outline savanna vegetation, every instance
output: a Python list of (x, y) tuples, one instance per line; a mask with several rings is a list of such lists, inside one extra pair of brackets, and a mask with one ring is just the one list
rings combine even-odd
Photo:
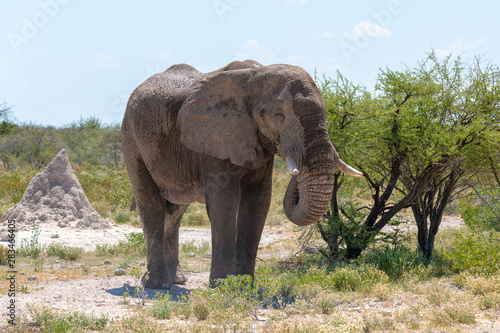
[[(281, 203), (289, 177), (280, 160), (276, 160), (273, 185), (273, 200), (267, 223), (273, 231), (290, 232), (293, 237), (260, 249), (254, 283), (247, 277), (228, 277), (217, 289), (199, 288), (177, 299), (161, 293), (143, 307), (140, 287), (124, 296), (136, 310), (129, 318), (118, 320), (81, 313), (62, 313), (43, 305), (30, 305), (30, 318), (16, 328), (20, 331), (174, 331), (213, 332), (231, 331), (298, 332), (341, 332), (467, 330), (480, 322), (500, 320), (500, 75), (499, 68), (478, 58), (466, 62), (460, 58), (438, 59), (432, 52), (412, 68), (381, 69), (374, 90), (354, 84), (340, 74), (334, 78), (321, 78), (316, 81), (325, 98), (330, 136), (342, 159), (364, 172), (364, 180), (337, 175), (330, 209), (321, 221), (308, 228), (292, 227), (286, 220)], [(131, 191), (123, 165), (119, 142), (119, 125), (105, 125), (93, 116), (59, 128), (16, 123), (5, 104), (0, 114), (0, 157), (2, 164), (0, 176), (0, 214), (19, 200), (31, 177), (45, 166), (62, 147), (67, 149), (75, 172), (92, 204), (101, 215), (122, 223), (141, 225), (137, 213), (129, 211)], [(145, 247), (142, 234), (133, 234), (119, 244), (98, 246), (93, 253), (60, 246), (45, 247), (37, 243), (36, 227), (32, 239), (25, 242), (19, 253), (24, 271), (36, 271), (42, 280), (55, 260), (80, 261), (83, 268), (71, 273), (75, 279), (112, 274), (113, 267), (102, 263), (104, 258), (110, 258), (138, 281), (144, 271)], [(209, 270), (210, 245), (185, 243), (179, 249), (183, 269)], [(182, 221), (183, 226), (209, 226), (203, 204), (190, 206)], [(466, 225), (459, 228), (440, 228), (444, 215), (461, 216)], [(416, 224), (416, 232), (399, 232), (401, 224)], [(0, 266), (0, 273), (6, 273), (6, 266)]]

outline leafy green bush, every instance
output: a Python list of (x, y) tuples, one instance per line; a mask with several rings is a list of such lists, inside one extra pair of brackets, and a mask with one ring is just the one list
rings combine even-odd
[(123, 223), (131, 221), (130, 220), (130, 212), (118, 211), (115, 214), (115, 221), (119, 223)]
[(158, 297), (152, 302), (152, 306), (149, 310), (152, 316), (158, 319), (167, 319), (171, 317), (172, 316), (173, 308), (175, 304), (172, 302), (170, 294), (167, 293), (162, 296)]
[(489, 275), (494, 274), (500, 270), (500, 233), (492, 231), (485, 231), (476, 233), (470, 232), (457, 232), (453, 249), (447, 249), (442, 255), (452, 262), (452, 268), (458, 272), (469, 272), (476, 275), (478, 274)]
[(96, 245), (96, 249), (95, 251), (98, 256), (102, 256), (124, 254), (131, 254), (135, 253), (141, 255), (146, 255), (146, 246), (143, 233), (141, 232), (132, 232), (132, 233), (125, 235), (126, 239), (125, 241), (121, 241), (116, 244), (106, 244)]
[(397, 280), (401, 278), (405, 272), (408, 272), (418, 267), (423, 267), (425, 264), (425, 260), (420, 252), (416, 250), (414, 252), (404, 245), (391, 246), (387, 245), (386, 246), (368, 251), (365, 255), (360, 258), (360, 261), (366, 264), (372, 265), (379, 270), (384, 272), (391, 280)]
[(458, 206), (458, 210), (466, 225), (468, 227), (472, 230), (492, 230), (500, 232), (500, 218), (497, 216), (500, 212), (500, 202), (496, 199), (492, 198), (488, 205), (483, 204), (479, 205), (471, 204), (469, 200), (462, 200)]
[(355, 291), (361, 288), (362, 282), (362, 277), (358, 270), (352, 267), (343, 267), (345, 268), (340, 268), (331, 273), (329, 277), (331, 282), (333, 283), (333, 287), (337, 290), (342, 291)]
[(109, 320), (107, 316), (103, 315), (99, 317), (92, 314), (87, 314), (83, 312), (62, 313), (53, 309), (47, 305), (36, 305), (29, 303), (27, 305), (28, 311), (33, 320), (34, 324), (39, 327), (41, 332), (58, 332), (81, 331), (85, 328), (91, 330), (103, 330), (108, 323)]
[(52, 256), (56, 256), (62, 259), (75, 260), (79, 258), (83, 252), (84, 252), (82, 248), (72, 247), (63, 245), (58, 243), (54, 243), (47, 246), (46, 251), (47, 255)]
[(255, 310), (259, 307), (260, 303), (258, 288), (252, 283), (252, 279), (248, 274), (243, 276), (229, 276), (225, 279), (217, 280), (217, 288), (211, 288), (207, 287), (194, 290), (189, 297), (191, 307), (194, 314), (199, 320), (204, 320), (211, 316), (217, 317), (218, 319), (233, 320), (232, 316), (237, 315), (242, 315), (247, 316), (250, 312)]
[(33, 222), (33, 228), (31, 237), (29, 241), (26, 239), (22, 239), (20, 248), (16, 249), (16, 254), (20, 256), (31, 256), (33, 259), (37, 259), (44, 250), (44, 246), (40, 244), (38, 238), (41, 232), (40, 228), (36, 222)]
[(0, 245), (0, 265), (7, 265), (8, 263), (8, 248), (2, 245)]

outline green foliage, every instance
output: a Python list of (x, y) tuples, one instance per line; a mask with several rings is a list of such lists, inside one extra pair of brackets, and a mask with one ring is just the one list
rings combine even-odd
[(108, 168), (97, 166), (86, 165), (85, 169), (78, 170), (75, 172), (84, 191), (90, 202), (105, 202), (107, 206), (114, 210), (120, 210), (118, 211), (128, 210), (130, 205), (130, 200), (132, 197), (132, 191), (126, 170), (124, 169)]
[(500, 232), (500, 201), (498, 198), (492, 198), (487, 204), (473, 204), (470, 200), (462, 199), (457, 208), (465, 224), (472, 230), (477, 230), (486, 231), (491, 230)]
[(31, 169), (23, 169), (21, 170), (17, 170), (13, 172), (4, 172), (0, 173), (0, 200), (3, 201), (10, 206), (20, 201), (25, 190), (29, 182), (32, 178), (35, 175), (36, 171)]
[(141, 232), (132, 232), (132, 233), (125, 235), (126, 239), (125, 241), (121, 241), (116, 244), (98, 244), (95, 251), (98, 256), (103, 256), (125, 254), (129, 255), (130, 254), (146, 255), (146, 246), (143, 233)]
[(199, 245), (197, 244), (193, 241), (188, 241), (190, 242), (185, 242), (181, 244), (180, 245), (180, 249), (182, 254), (185, 255), (190, 255), (195, 256), (202, 257), (207, 254), (210, 248), (210, 244), (207, 242), (203, 242), (203, 243)]
[(36, 305), (29, 303), (27, 304), (28, 312), (33, 320), (33, 324), (39, 327), (40, 332), (57, 332), (80, 331), (83, 329), (92, 330), (103, 330), (109, 322), (108, 316), (96, 316), (92, 314), (88, 314), (81, 312), (64, 313), (53, 309), (47, 305)]
[[(325, 99), (329, 134), (342, 159), (362, 170), (370, 189), (373, 202), (364, 222), (370, 237), (377, 233), (403, 208), (412, 205), (416, 220), (421, 217), (416, 212), (433, 212), (422, 217), (426, 219), (417, 225), (427, 229), (429, 215), (437, 223), (448, 202), (461, 186), (468, 186), (460, 180), (477, 172), (484, 161), (496, 156), (500, 145), (498, 121), (500, 114), (500, 81), (495, 79), (498, 67), (491, 65), (484, 66), (478, 58), (470, 66), (458, 58), (453, 61), (450, 57), (440, 60), (433, 51), (413, 68), (398, 70), (385, 69), (380, 71), (374, 95), (364, 87), (355, 85), (339, 74), (335, 79), (326, 79), (318, 83)], [(426, 255), (430, 257), (432, 242), (436, 228), (420, 232), (428, 234), (430, 238), (420, 244)], [(360, 233), (356, 236), (362, 244), (366, 239), (367, 233)], [(344, 184), (341, 177), (342, 186), (352, 186), (357, 184), (349, 181)], [(394, 196), (400, 191), (401, 197)]]
[(320, 232), (323, 239), (327, 244), (329, 250), (321, 252), (327, 257), (334, 260), (343, 259), (347, 256), (347, 251), (352, 248), (360, 247), (364, 248), (374, 241), (373, 237), (369, 237), (365, 238), (361, 236), (367, 232), (364, 222), (367, 214), (357, 207), (362, 206), (356, 201), (346, 200), (342, 202), (340, 209), (342, 213), (338, 217), (329, 210), (325, 215), (316, 225)]
[(472, 274), (491, 275), (500, 271), (500, 233), (492, 231), (486, 232), (457, 232), (453, 248), (449, 249), (442, 255), (453, 263), (453, 269), (458, 272), (468, 272)]
[(52, 256), (54, 256), (63, 259), (73, 260), (73, 261), (79, 258), (83, 252), (84, 252), (82, 248), (71, 247), (69, 246), (63, 245), (59, 243), (53, 243), (55, 244), (51, 244), (46, 247), (46, 251), (47, 255)]
[(41, 232), (39, 225), (33, 220), (33, 228), (30, 240), (24, 239), (21, 242), (21, 247), (16, 250), (16, 254), (20, 256), (29, 256), (34, 259), (37, 259), (44, 250), (44, 245), (40, 244), (38, 238)]
[(207, 287), (194, 290), (189, 297), (193, 314), (200, 320), (204, 320), (211, 316), (215, 316), (220, 319), (232, 320), (231, 316), (237, 314), (242, 314), (246, 316), (258, 307), (260, 303), (259, 299), (258, 288), (253, 286), (251, 277), (248, 275), (243, 276), (229, 276), (225, 279), (217, 280), (217, 288), (211, 288)]
[(378, 270), (382, 271), (392, 280), (398, 280), (402, 278), (404, 274), (417, 269), (423, 269), (426, 262), (420, 251), (413, 251), (404, 245), (391, 246), (387, 245), (385, 246), (376, 248), (369, 251), (359, 259), (362, 262), (369, 265), (374, 265)]
[(120, 144), (120, 128), (119, 124), (105, 125), (95, 116), (87, 118), (82, 118), (78, 121), (60, 128), (49, 126), (42, 126), (31, 123), (16, 125), (5, 119), (0, 123), (0, 158), (5, 169), (10, 170), (28, 165), (33, 168), (39, 169), (47, 165), (62, 147), (68, 151), (71, 163), (78, 165), (88, 164), (93, 165), (112, 165), (116, 167), (123, 167), (123, 159)]
[(176, 303), (172, 302), (170, 294), (167, 293), (160, 297), (157, 297), (152, 303), (151, 307), (149, 310), (152, 316), (158, 319), (168, 319), (172, 316), (173, 308), (174, 308)]
[(362, 284), (362, 279), (361, 275), (355, 268), (349, 267), (345, 267), (334, 270), (330, 277), (332, 282), (335, 289), (341, 291), (355, 291), (359, 289)]
[(125, 211), (117, 211), (115, 214), (115, 222), (120, 223), (122, 223), (129, 222), (131, 218), (130, 212)]
[(8, 248), (2, 245), (0, 245), (0, 265), (7, 265), (8, 263)]
[(0, 136), (10, 134), (15, 132), (18, 130), (18, 126), (12, 123), (10, 123), (4, 120), (0, 124)]

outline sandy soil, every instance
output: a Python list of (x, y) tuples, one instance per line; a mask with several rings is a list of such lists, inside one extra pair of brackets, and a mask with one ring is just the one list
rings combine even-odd
[[(34, 303), (51, 305), (55, 309), (67, 312), (74, 311), (83, 311), (97, 315), (106, 314), (111, 318), (118, 318), (131, 315), (137, 302), (130, 298), (124, 302), (123, 293), (128, 290), (131, 295), (138, 284), (138, 280), (130, 276), (118, 276), (96, 277), (89, 276), (88, 278), (75, 280), (54, 278), (47, 281), (28, 281), (28, 294), (17, 293), (17, 316), (27, 314), (26, 303)], [(97, 244), (112, 244), (125, 239), (125, 235), (132, 232), (139, 232), (141, 229), (126, 225), (120, 225), (104, 230), (80, 230), (70, 227), (61, 228), (54, 224), (43, 224), (39, 238), (40, 244), (48, 244), (56, 242), (75, 247), (81, 247), (88, 251), (94, 250)], [(188, 278), (187, 284), (181, 285), (174, 285), (169, 291), (146, 289), (147, 296), (146, 305), (151, 303), (150, 299), (154, 296), (156, 292), (169, 293), (174, 300), (181, 295), (187, 294), (192, 290), (208, 284), (208, 272), (186, 271)], [(295, 242), (296, 237), (292, 231), (292, 224), (286, 223), (281, 226), (271, 228), (266, 226), (261, 243), (261, 247), (280, 242)], [(210, 241), (210, 228), (181, 228), (180, 237), (181, 242), (193, 242), (200, 244)], [(483, 322), (478, 324), (469, 331), (471, 332), (500, 332), (500, 323)], [(442, 227), (447, 228), (459, 227), (464, 224), (459, 217), (445, 217)], [(31, 231), (19, 231), (17, 237), (18, 241), (22, 239), (30, 239)], [(8, 298), (4, 294), (0, 298), (0, 304), (7, 304)], [(413, 225), (403, 227), (413, 230)], [(345, 309), (349, 312), (354, 309)], [(5, 318), (1, 318), (3, 324)], [(77, 266), (82, 264), (73, 263)]]

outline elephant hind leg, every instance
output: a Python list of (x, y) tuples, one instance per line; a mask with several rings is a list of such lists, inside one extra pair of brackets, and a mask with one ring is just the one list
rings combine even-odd
[(169, 275), (169, 280), (174, 284), (182, 284), (187, 281), (187, 277), (180, 266), (178, 258), (179, 254), (179, 230), (182, 217), (189, 205), (176, 205), (167, 201), (166, 206), (167, 215), (165, 215), (163, 247), (166, 269)]
[(167, 213), (166, 201), (162, 198), (158, 187), (152, 178), (146, 166), (136, 148), (130, 144), (126, 147), (129, 152), (125, 161), (134, 194), (134, 197), (141, 220), (147, 252), (147, 263), (148, 275), (143, 277), (144, 285), (149, 288), (161, 289), (170, 288), (171, 282), (168, 277), (163, 248), (165, 217)]

